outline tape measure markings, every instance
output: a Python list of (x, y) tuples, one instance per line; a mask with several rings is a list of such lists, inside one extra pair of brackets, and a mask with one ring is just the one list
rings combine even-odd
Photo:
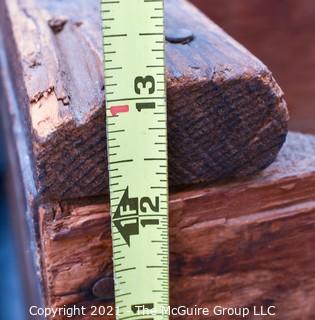
[[(117, 317), (121, 320), (140, 316), (138, 308), (154, 309), (168, 306), (168, 220), (167, 151), (165, 78), (164, 65), (160, 63), (164, 60), (164, 27), (163, 16), (156, 13), (163, 10), (163, 0), (130, 0), (126, 1), (101, 1), (104, 50), (104, 67), (106, 87), (107, 124), (112, 224), (116, 304), (121, 312)], [(166, 315), (156, 311), (149, 319), (168, 319)], [(131, 148), (134, 142), (141, 147)]]

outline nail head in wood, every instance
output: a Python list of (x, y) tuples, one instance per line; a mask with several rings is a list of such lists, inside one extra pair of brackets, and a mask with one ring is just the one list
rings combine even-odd
[(114, 286), (113, 279), (110, 277), (104, 277), (95, 282), (92, 288), (92, 292), (95, 297), (101, 299), (105, 300), (109, 300), (113, 299), (114, 293)]
[(194, 37), (193, 32), (188, 29), (183, 28), (175, 29), (166, 27), (166, 32), (165, 36), (167, 41), (171, 43), (179, 43), (184, 44), (188, 43), (192, 41)]

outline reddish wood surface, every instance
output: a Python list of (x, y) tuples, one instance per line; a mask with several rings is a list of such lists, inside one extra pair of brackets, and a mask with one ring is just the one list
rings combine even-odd
[(266, 63), (272, 71), (285, 93), (290, 113), (290, 129), (315, 134), (314, 120), (315, 116), (315, 42), (315, 2), (311, 0), (284, 0), (280, 1), (266, 0), (191, 0), (212, 19)]
[[(251, 179), (175, 193), (170, 197), (170, 247), (171, 305), (204, 306), (211, 308), (217, 304), (228, 306), (276, 305), (279, 319), (293, 320), (302, 319), (314, 319), (315, 309), (313, 302), (315, 298), (314, 262), (315, 256), (315, 196), (314, 192), (315, 178), (315, 137), (290, 134), (287, 142), (277, 161), (261, 174)], [(101, 199), (72, 203), (63, 202), (41, 206), (39, 213), (43, 268), (48, 305), (62, 305), (66, 303), (92, 303), (97, 301), (92, 294), (91, 288), (96, 281), (105, 276), (112, 276), (111, 244), (108, 207)]]

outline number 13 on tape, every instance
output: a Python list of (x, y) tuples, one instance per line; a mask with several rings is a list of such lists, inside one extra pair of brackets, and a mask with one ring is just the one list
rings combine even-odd
[(169, 287), (168, 205), (166, 96), (164, 50), (164, 13), (163, 0), (102, 0), (101, 11), (103, 36), (107, 134), (110, 186), (114, 273), (115, 286), (116, 318), (120, 320), (129, 319), (157, 320), (168, 319)]

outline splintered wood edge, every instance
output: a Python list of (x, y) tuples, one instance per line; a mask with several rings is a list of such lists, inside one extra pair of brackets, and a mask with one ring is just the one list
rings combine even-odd
[[(73, 15), (61, 16), (58, 8), (50, 7), (32, 0), (18, 1), (20, 0), (5, 1), (7, 7), (14, 38), (23, 69), (23, 78), (29, 102), (28, 106), (32, 128), (32, 132), (38, 144), (44, 143), (54, 133), (66, 125), (72, 123), (79, 127), (85, 124), (103, 104), (103, 82), (101, 39), (98, 28), (99, 23), (94, 21), (93, 26), (85, 26), (82, 22), (85, 18), (89, 21), (83, 10), (77, 12), (79, 7), (75, 7), (78, 17), (73, 22)], [(206, 54), (212, 50), (211, 46), (204, 48), (205, 53), (200, 53), (193, 45), (185, 46), (166, 43), (167, 57), (167, 72), (169, 85), (189, 87), (194, 81), (212, 80), (217, 83), (235, 79), (270, 74), (266, 66), (241, 45), (210, 20), (191, 4), (184, 0), (168, 0), (166, 4), (166, 13), (177, 27), (181, 23), (185, 26), (194, 23), (195, 33), (206, 39), (211, 38), (214, 46), (220, 45), (217, 49), (224, 51), (225, 58), (214, 55), (210, 61)], [(61, 33), (66, 33), (74, 47), (77, 43), (79, 51), (84, 50), (85, 54), (89, 54), (90, 62), (86, 60), (86, 64), (92, 64), (91, 68), (96, 71), (92, 92), (85, 102), (80, 105), (71, 101), (70, 93), (66, 89), (68, 85), (65, 77), (60, 74), (68, 71), (61, 69), (63, 61), (72, 58), (66, 55), (68, 47), (63, 47), (62, 42), (67, 40)], [(97, 11), (92, 6), (88, 6), (89, 12), (96, 15)], [(85, 85), (89, 85), (86, 75), (80, 81)], [(187, 16), (187, 12), (191, 13), (187, 23), (182, 18)], [(79, 45), (80, 39), (86, 44), (86, 48)], [(195, 53), (197, 61), (192, 61), (192, 53)], [(233, 48), (227, 52), (226, 43)], [(75, 93), (80, 97), (80, 91)], [(184, 51), (190, 47), (194, 49)], [(72, 79), (73, 83), (79, 79)], [(13, 22), (19, 20), (18, 24)]]

